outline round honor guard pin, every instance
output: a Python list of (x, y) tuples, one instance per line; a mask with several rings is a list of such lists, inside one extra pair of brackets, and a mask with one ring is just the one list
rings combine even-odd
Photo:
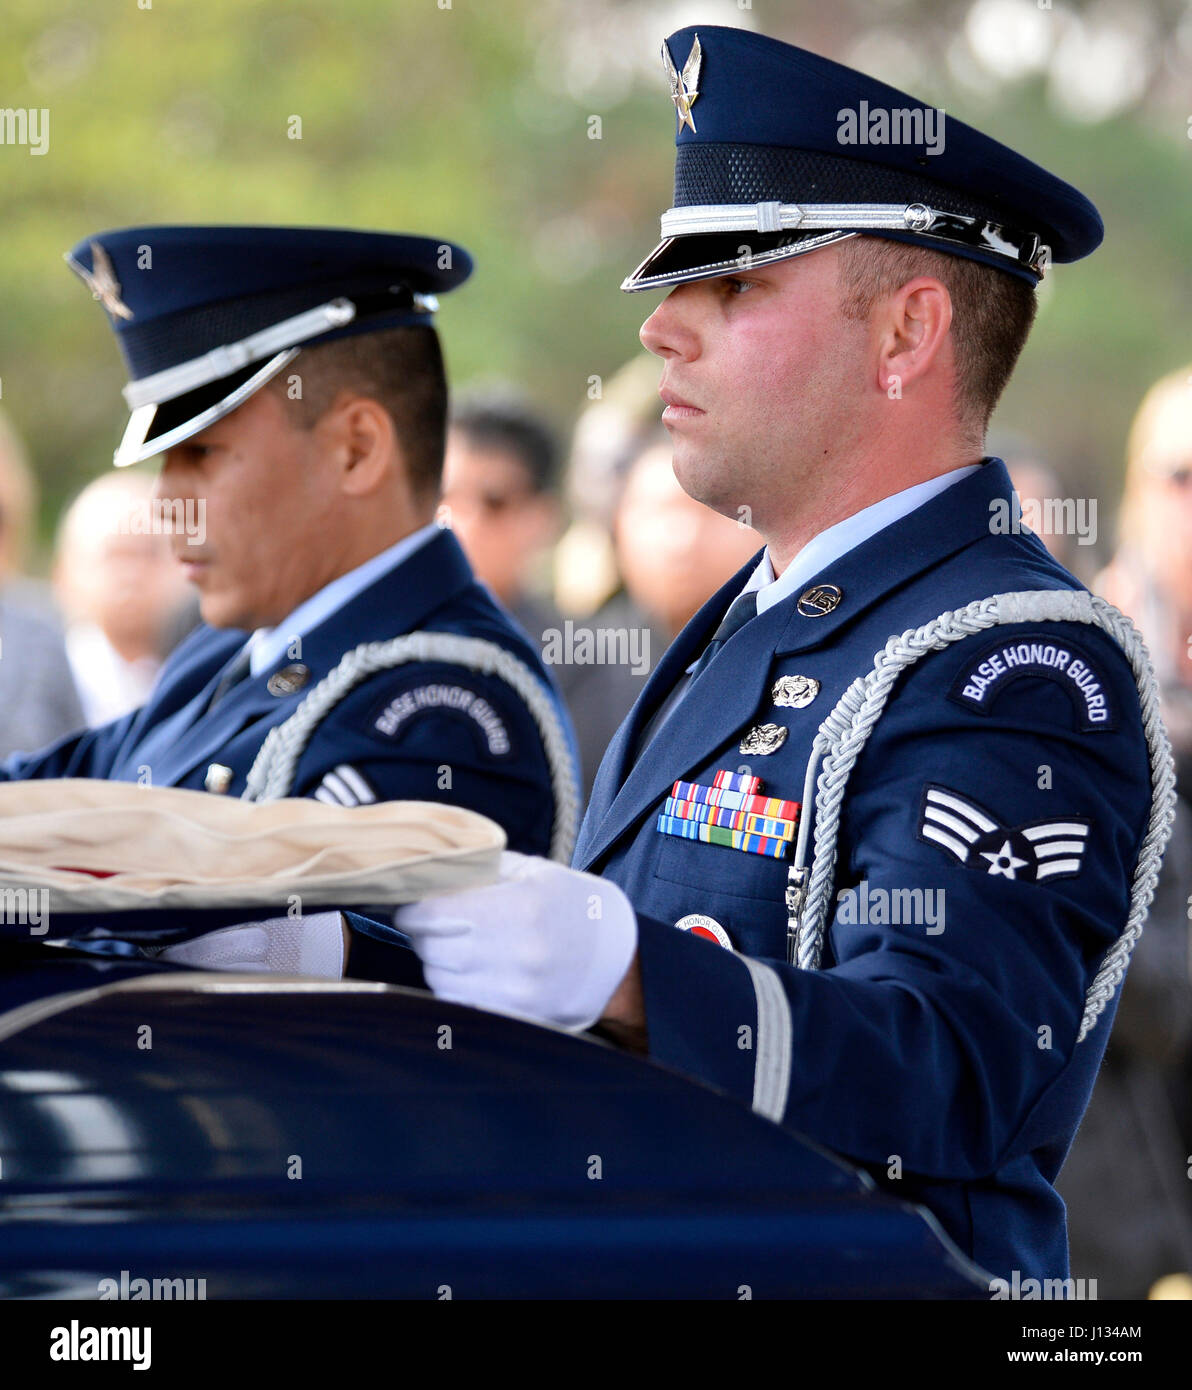
[(843, 596), (842, 591), (838, 586), (831, 584), (819, 584), (806, 589), (800, 596), (797, 603), (797, 610), (801, 616), (812, 617), (824, 616), (830, 613), (839, 605)]
[(742, 739), (739, 745), (739, 750), (742, 754), (760, 756), (774, 753), (784, 744), (790, 731), (784, 726), (770, 723), (752, 727)]
[(267, 683), (267, 689), (270, 694), (277, 697), (284, 697), (295, 693), (306, 685), (310, 677), (309, 668), (302, 664), (296, 663), (285, 667), (271, 676)]
[(820, 682), (814, 678), (796, 674), (779, 678), (774, 684), (771, 692), (773, 703), (778, 707), (804, 708), (814, 701), (820, 690)]
[(705, 914), (693, 913), (684, 916), (674, 923), (676, 928), (711, 941), (729, 950), (735, 950), (730, 937), (723, 927), (713, 918)]

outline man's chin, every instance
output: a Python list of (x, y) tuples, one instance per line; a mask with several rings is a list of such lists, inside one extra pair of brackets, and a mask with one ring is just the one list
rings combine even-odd
[(736, 518), (740, 498), (732, 496), (733, 480), (726, 474), (727, 468), (704, 452), (675, 446), (672, 462), (675, 477), (685, 493), (694, 500), (722, 514)]
[(200, 594), (199, 612), (203, 622), (212, 627), (223, 628), (249, 629), (253, 625), (240, 610), (238, 605), (226, 595), (212, 594)]

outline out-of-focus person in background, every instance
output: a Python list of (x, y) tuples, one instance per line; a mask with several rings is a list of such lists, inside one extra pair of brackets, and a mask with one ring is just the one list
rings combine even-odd
[(1120, 509), (1117, 550), (1094, 584), (1095, 590), (1131, 616), (1142, 630), (1152, 656), (1164, 701), (1163, 715), (1176, 756), (1179, 787), (1185, 798), (1192, 797), (1192, 368), (1191, 364), (1162, 378), (1146, 394), (1135, 417), (1128, 440), (1125, 488)]
[(548, 554), (560, 531), (562, 511), (557, 492), (559, 446), (551, 426), (513, 389), (501, 388), (466, 396), (452, 412), (445, 454), (440, 520), (451, 526), (463, 546), (476, 575), (539, 646), (544, 630), (558, 625), (561, 617), (549, 598)]
[(742, 520), (733, 520), (694, 500), (682, 489), (673, 470), (671, 440), (661, 424), (641, 442), (640, 450), (630, 463), (614, 521), (614, 545), (625, 590), (663, 637), (665, 648), (712, 594), (757, 552), (762, 544), (756, 532)]
[(659, 422), (656, 362), (636, 358), (615, 378), (607, 397), (580, 417), (573, 447), (569, 489), (581, 515), (562, 542), (556, 561), (560, 604), (551, 600), (548, 560), (562, 526), (563, 506), (558, 490), (559, 450), (553, 430), (525, 397), (508, 386), (469, 393), (454, 409), (449, 430), (440, 516), (456, 532), (476, 573), (534, 641), (558, 683), (576, 726), (586, 798), (609, 742), (661, 654), (701, 604), (761, 546), (756, 533), (689, 498), (674, 477), (669, 436)]
[(61, 519), (56, 541), (53, 577), (54, 589), (66, 623), (66, 649), (87, 724), (96, 728), (140, 706), (146, 701), (165, 657), (198, 616), (192, 593), (155, 513), (152, 498), (154, 478), (146, 473), (124, 470), (97, 478), (78, 494)]
[(1072, 1275), (1097, 1278), (1100, 1298), (1192, 1297), (1192, 1185), (1187, 1174), (1192, 1145), (1192, 933), (1188, 915), (1192, 894), (1192, 517), (1192, 369), (1191, 365), (1160, 380), (1145, 396), (1130, 431), (1116, 552), (1092, 588), (1128, 614), (1142, 631), (1159, 680), (1162, 710), (1177, 762), (1177, 816), (1154, 901), (1127, 975), (1115, 1024), (1087, 1113), (1056, 1185), (1068, 1205)]
[[(560, 607), (568, 616), (562, 648), (566, 665), (556, 668), (577, 730), (586, 798), (608, 745), (659, 658), (692, 615), (762, 544), (755, 532), (689, 498), (674, 477), (670, 439), (660, 422), (657, 361), (644, 353), (630, 360), (602, 386), (599, 398), (582, 413), (575, 427), (567, 473), (567, 492), (575, 518), (556, 550), (556, 593)], [(586, 653), (618, 657), (607, 661), (584, 661)]]
[(5, 417), (0, 416), (0, 756), (40, 747), (84, 726), (84, 717), (66, 655), (61, 627), (47, 599), (21, 577), (36, 507), (36, 490), (22, 444)]
[[(1054, 557), (1086, 583), (1090, 582), (1095, 566), (1095, 552), (1097, 511), (1093, 510), (1091, 533), (1088, 526), (1090, 499), (1074, 499), (1057, 472), (1027, 440), (1007, 436), (990, 440), (989, 452), (1004, 460), (1022, 507), (1021, 523), (1035, 533)], [(1079, 523), (1083, 520), (1085, 533), (1081, 534)]]

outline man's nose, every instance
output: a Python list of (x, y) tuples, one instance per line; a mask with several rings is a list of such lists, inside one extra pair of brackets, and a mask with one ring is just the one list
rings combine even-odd
[(639, 333), (640, 340), (649, 352), (665, 359), (673, 357), (691, 360), (699, 354), (699, 343), (693, 310), (693, 297), (689, 292), (694, 286), (680, 286), (670, 292), (643, 324)]
[(186, 470), (180, 466), (180, 462), (174, 451), (170, 450), (162, 456), (160, 468), (151, 493), (152, 501), (160, 503), (183, 496), (186, 490), (185, 483)]

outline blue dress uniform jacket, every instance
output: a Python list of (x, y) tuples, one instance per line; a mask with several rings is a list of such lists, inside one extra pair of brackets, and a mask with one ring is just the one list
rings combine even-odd
[[(1082, 1043), (1077, 1038), (1088, 988), (1103, 955), (1125, 927), (1133, 871), (1148, 823), (1152, 791), (1137, 686), (1127, 660), (1113, 639), (1085, 623), (1045, 622), (1002, 625), (927, 655), (902, 674), (849, 779), (843, 801), (832, 903), (819, 970), (786, 964), (786, 860), (659, 832), (657, 821), (676, 778), (708, 786), (719, 769), (762, 777), (762, 795), (800, 801), (814, 732), (852, 680), (867, 675), (888, 639), (993, 593), (1081, 588), (1031, 533), (1006, 533), (1012, 488), (1002, 462), (994, 460), (828, 566), (816, 582), (838, 586), (843, 598), (831, 613), (803, 617), (793, 596), (759, 615), (730, 637), (634, 763), (631, 749), (651, 715), (704, 645), (752, 570), (752, 561), (693, 618), (663, 659), (605, 756), (573, 861), (620, 884), (640, 914), (640, 957), (651, 1057), (705, 1080), (860, 1164), (891, 1192), (928, 1206), (961, 1249), (996, 1276), (1063, 1278), (1068, 1273), (1064, 1206), (1053, 1185), (1088, 1100), (1112, 1021), (1112, 1003)], [(775, 704), (775, 681), (796, 674), (820, 682), (819, 694), (803, 709)], [(771, 754), (745, 756), (738, 744), (751, 725), (785, 726), (787, 739)], [(733, 950), (674, 926), (691, 913), (714, 918)]]
[[(203, 789), (213, 763), (231, 771), (226, 793), (237, 796), (268, 732), (292, 715), (307, 693), (354, 647), (419, 630), (482, 637), (514, 655), (540, 679), (569, 738), (574, 741), (562, 703), (536, 652), (475, 579), (454, 535), (444, 529), (302, 638), (300, 656), (285, 654), (272, 667), (235, 685), (210, 709), (211, 698), (227, 665), (249, 636), (246, 632), (202, 627), (186, 639), (166, 663), (147, 705), (111, 724), (63, 739), (43, 752), (11, 757), (0, 770), (4, 778), (91, 777)], [(444, 662), (412, 662), (371, 676), (347, 695), (315, 730), (297, 765), (290, 796), (357, 794), (359, 800), (413, 799), (450, 802), (487, 815), (504, 826), (511, 849), (547, 855), (556, 805), (542, 737), (523, 699), (501, 678)], [(310, 675), (297, 690), (270, 678), (299, 660)]]

